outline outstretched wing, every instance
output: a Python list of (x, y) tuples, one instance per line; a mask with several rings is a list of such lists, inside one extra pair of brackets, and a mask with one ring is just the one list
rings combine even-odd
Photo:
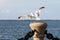
[(38, 17), (40, 14), (43, 8), (44, 9), (46, 7), (41, 7), (37, 10), (36, 10), (34, 14), (35, 14), (35, 17)]

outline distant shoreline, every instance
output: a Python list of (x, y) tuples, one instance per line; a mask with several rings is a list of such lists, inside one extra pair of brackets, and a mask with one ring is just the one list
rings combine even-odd
[[(46, 21), (60, 21), (60, 20), (46, 20)], [(29, 21), (29, 20), (16, 20), (16, 21)], [(6, 21), (15, 21), (15, 20), (6, 20)], [(5, 20), (0, 20), (0, 21), (5, 21)], [(39, 20), (36, 20), (36, 21), (39, 21)], [(30, 21), (31, 21), (31, 20)], [(34, 20), (33, 20), (34, 21)]]

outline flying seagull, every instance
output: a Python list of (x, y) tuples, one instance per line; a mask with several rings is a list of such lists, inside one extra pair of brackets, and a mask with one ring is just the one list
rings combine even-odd
[(44, 7), (39, 7), (41, 8), (37, 8), (39, 9), (34, 12), (36, 13), (31, 13), (31, 15), (21, 16), (18, 17), (18, 19), (25, 18), (29, 18), (35, 20), (41, 19), (37, 17), (41, 16), (40, 15), (40, 11), (41, 13), (42, 9), (46, 8)]

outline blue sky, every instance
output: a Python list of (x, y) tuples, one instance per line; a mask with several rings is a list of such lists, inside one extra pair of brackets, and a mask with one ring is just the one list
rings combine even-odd
[(37, 8), (44, 6), (45, 8), (42, 12), (40, 16), (41, 19), (46, 19), (46, 20), (50, 19), (54, 20), (52, 19), (59, 20), (60, 20), (60, 0), (0, 0), (0, 20), (17, 20), (18, 16), (24, 15), (28, 15), (29, 14), (32, 12), (34, 13)]

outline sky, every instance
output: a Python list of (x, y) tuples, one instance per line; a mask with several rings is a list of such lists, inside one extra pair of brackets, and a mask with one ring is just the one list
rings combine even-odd
[(31, 12), (34, 13), (36, 9), (41, 7), (44, 6), (45, 8), (41, 13), (39, 17), (43, 20), (49, 20), (47, 19), (52, 20), (60, 20), (60, 0), (0, 0), (0, 20), (17, 20), (18, 19), (18, 15), (19, 16), (29, 15)]

